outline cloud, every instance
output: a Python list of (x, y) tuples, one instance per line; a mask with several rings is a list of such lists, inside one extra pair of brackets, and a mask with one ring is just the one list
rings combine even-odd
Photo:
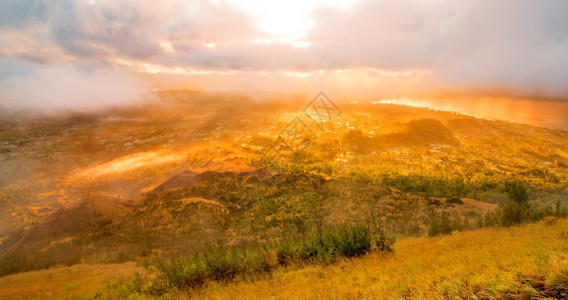
[(94, 110), (106, 107), (113, 107), (132, 104), (144, 100), (144, 85), (139, 80), (124, 72), (117, 71), (111, 68), (98, 66), (93, 68), (87, 67), (78, 67), (74, 65), (65, 63), (53, 63), (37, 67), (33, 66), (23, 75), (13, 76), (0, 82), (0, 95), (2, 99), (1, 106), (11, 110), (26, 110), (30, 108), (38, 109), (47, 112), (56, 112), (68, 110), (79, 111)]
[(375, 75), (385, 87), (385, 74), (402, 74), (415, 70), (422, 71), (422, 79), (397, 84), (406, 88), (494, 89), (501, 88), (527, 93), (537, 93), (568, 98), (568, 2), (563, 0), (475, 0), (462, 1), (442, 0), (354, 1), (348, 6), (321, 0), (293, 2), (286, 5), (302, 5), (297, 16), (292, 8), (285, 10), (291, 21), (309, 19), (310, 27), (289, 25), (294, 31), (293, 37), (282, 34), (279, 25), (287, 26), (285, 19), (282, 24), (268, 22), (279, 34), (275, 35), (263, 29), (270, 17), (284, 8), (273, 11), (266, 3), (256, 10), (254, 1), (240, 6), (236, 1), (180, 0), (166, 0), (150, 4), (140, 1), (84, 0), (8, 0), (0, 3), (0, 65), (14, 71), (11, 77), (7, 70), (0, 73), (3, 89), (15, 87), (17, 81), (46, 78), (45, 73), (77, 76), (92, 82), (90, 77), (108, 73), (127, 81), (141, 70), (180, 74), (208, 74), (212, 72), (244, 74), (241, 83), (261, 86), (265, 83), (247, 78), (263, 78), (263, 72), (280, 72), (284, 74), (304, 74), (303, 80), (325, 85), (324, 81), (309, 81), (315, 78), (328, 78), (337, 76), (309, 76), (321, 71), (334, 73), (343, 70), (378, 70)]
[(0, 26), (5, 27), (24, 28), (33, 23), (38, 22), (45, 18), (47, 8), (44, 2), (36, 0), (4, 0), (1, 4), (2, 9), (0, 11)]
[(372, 66), (381, 69), (400, 69), (413, 68), (431, 70), (439, 85), (466, 88), (503, 87), (528, 91), (540, 91), (568, 96), (568, 1), (505, 0), (501, 1), (423, 1), (404, 0), (400, 1), (363, 1), (348, 11), (321, 10), (317, 13), (315, 23), (320, 25), (314, 29), (313, 38), (322, 50), (316, 55), (321, 61), (335, 64), (335, 66), (354, 65)]

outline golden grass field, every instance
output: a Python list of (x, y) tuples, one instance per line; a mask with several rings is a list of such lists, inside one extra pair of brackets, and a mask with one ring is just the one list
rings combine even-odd
[(133, 263), (125, 263), (123, 264), (91, 265), (83, 264), (76, 265), (69, 267), (57, 267), (46, 270), (34, 271), (12, 275), (0, 278), (0, 299), (72, 299), (79, 295), (93, 295), (109, 283), (130, 278), (137, 272), (144, 273), (143, 267), (138, 267)]
[(312, 266), (294, 271), (274, 273), (271, 278), (247, 282), (225, 284), (211, 283), (201, 290), (192, 292), (191, 296), (215, 299), (247, 299), (256, 298), (299, 299), (439, 299), (492, 299), (528, 298), (539, 295), (539, 286), (554, 284), (555, 279), (565, 286), (568, 281), (568, 220), (560, 220), (552, 224), (541, 223), (524, 225), (517, 228), (485, 229), (432, 238), (411, 238), (398, 241), (393, 254), (385, 256), (375, 253), (357, 259), (347, 260), (331, 266)]
[[(176, 292), (165, 297), (174, 299), (191, 297), (213, 299), (373, 299), (527, 299), (557, 293), (555, 297), (566, 297), (565, 291), (554, 292), (554, 287), (566, 288), (568, 284), (568, 220), (562, 219), (510, 228), (493, 228), (457, 233), (447, 236), (402, 239), (396, 243), (394, 253), (386, 255), (372, 253), (361, 258), (344, 260), (330, 266), (313, 265), (302, 268), (297, 267), (280, 269), (270, 275), (252, 280), (223, 283), (211, 282), (198, 290)], [(78, 265), (12, 275), (0, 278), (0, 299), (37, 298), (53, 298), (66, 299), (84, 296), (91, 299), (97, 292), (102, 291), (102, 298), (107, 298), (105, 290), (114, 282), (129, 280), (136, 271), (144, 276), (144, 270), (131, 263), (110, 265)], [(147, 297), (132, 295), (133, 299)]]

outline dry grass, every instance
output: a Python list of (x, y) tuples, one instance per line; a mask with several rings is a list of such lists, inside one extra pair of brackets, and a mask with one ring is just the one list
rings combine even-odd
[(332, 266), (313, 266), (298, 270), (273, 274), (271, 278), (256, 281), (227, 284), (211, 283), (201, 290), (191, 292), (191, 296), (216, 299), (240, 299), (263, 298), (305, 299), (338, 298), (396, 299), (407, 298), (413, 299), (494, 298), (528, 298), (538, 295), (552, 279), (559, 276), (561, 270), (566, 270), (568, 263), (568, 241), (564, 232), (568, 232), (568, 220), (561, 220), (552, 225), (538, 224), (531, 224), (516, 228), (502, 229), (487, 229), (434, 238), (416, 238), (401, 240), (395, 246), (395, 253), (384, 257), (379, 254), (372, 254), (362, 258), (347, 260)]
[[(549, 221), (512, 228), (486, 229), (433, 238), (412, 238), (401, 240), (395, 244), (395, 253), (384, 256), (376, 252), (360, 258), (344, 260), (330, 266), (314, 265), (299, 269), (295, 267), (281, 268), (269, 275), (255, 280), (226, 283), (209, 282), (201, 289), (170, 294), (168, 298), (180, 298), (193, 297), (213, 299), (263, 299), (267, 298), (286, 299), (449, 299), (527, 299), (544, 295), (545, 290), (550, 297), (555, 282), (564, 288), (568, 287), (568, 220)], [(112, 282), (130, 280), (135, 272), (145, 273), (139, 268), (130, 263), (113, 265), (82, 265), (18, 274), (0, 278), (0, 299), (35, 298), (68, 298), (74, 295), (94, 295), (98, 291), (103, 290)]]
[(119, 280), (124, 280), (131, 277), (137, 272), (144, 273), (144, 269), (136, 266), (132, 263), (125, 263), (123, 264), (93, 265), (82, 264), (69, 267), (63, 267), (17, 274), (0, 278), (0, 299), (67, 299), (71, 298), (75, 295), (85, 295), (94, 294), (104, 288), (108, 283)]

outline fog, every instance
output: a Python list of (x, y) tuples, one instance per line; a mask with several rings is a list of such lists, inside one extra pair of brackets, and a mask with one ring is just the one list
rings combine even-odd
[(14, 76), (3, 81), (0, 86), (2, 90), (2, 105), (7, 109), (14, 111), (33, 108), (49, 113), (53, 113), (68, 110), (75, 111), (94, 110), (109, 107), (123, 106), (141, 102), (146, 99), (145, 84), (139, 79), (135, 78), (127, 73), (117, 71), (111, 68), (82, 68), (69, 64), (48, 64), (35, 69), (23, 76)]
[[(448, 0), (356, 1), (341, 5), (334, 1), (311, 1), (291, 2), (289, 10), (282, 6), (279, 18), (264, 4), (264, 10), (251, 10), (255, 2), (213, 1), (201, 0), (191, 1), (171, 0), (145, 5), (141, 2), (100, 0), (74, 1), (11, 0), (0, 3), (0, 106), (7, 109), (88, 110), (114, 105), (131, 104), (144, 97), (144, 92), (156, 88), (188, 88), (221, 91), (255, 92), (259, 90), (268, 91), (313, 94), (320, 90), (329, 91), (341, 98), (376, 98), (444, 90), (505, 90), (517, 93), (568, 99), (568, 2), (559, 0), (452, 1)], [(274, 33), (261, 27), (270, 20), (282, 32)], [(297, 23), (307, 19), (305, 29)]]

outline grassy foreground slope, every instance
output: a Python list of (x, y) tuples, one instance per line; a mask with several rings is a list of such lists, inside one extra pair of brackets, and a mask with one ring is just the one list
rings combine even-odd
[[(510, 228), (491, 228), (465, 232), (433, 238), (408, 238), (396, 242), (394, 253), (386, 255), (374, 252), (360, 258), (343, 260), (331, 266), (309, 265), (303, 268), (293, 267), (279, 269), (269, 275), (246, 281), (220, 282), (208, 282), (200, 289), (171, 292), (166, 298), (180, 298), (193, 297), (215, 299), (251, 299), (270, 298), (287, 299), (318, 298), (417, 299), (466, 298), (470, 299), (505, 298), (529, 299), (533, 298), (566, 298), (568, 290), (568, 219), (562, 219), (555, 221), (542, 222)], [(38, 298), (72, 298), (89, 299), (96, 298), (109, 299), (128, 296), (132, 299), (144, 299), (152, 296), (128, 295), (117, 289), (124, 285), (113, 282), (130, 282), (134, 272), (139, 272), (144, 279), (146, 271), (129, 263), (112, 265), (82, 265), (16, 274), (0, 278), (0, 299)], [(34, 289), (28, 290), (30, 282), (34, 282)]]
[(383, 299), (416, 298), (423, 299), (450, 298), (517, 298), (546, 297), (562, 298), (567, 297), (568, 287), (568, 220), (563, 219), (549, 224), (543, 222), (512, 228), (486, 229), (433, 238), (411, 238), (398, 241), (393, 254), (385, 256), (375, 253), (357, 259), (347, 260), (331, 266), (312, 266), (293, 271), (276, 273), (270, 278), (249, 282), (223, 284), (211, 283), (203, 289), (190, 292), (191, 296), (222, 299), (245, 299), (270, 297), (296, 299), (303, 298), (372, 298)]
[[(127, 279), (137, 273), (144, 274), (145, 272), (144, 268), (136, 265), (130, 261), (126, 263), (98, 265), (80, 264), (68, 267), (53, 268), (46, 270), (32, 271), (13, 275), (0, 278), (0, 299), (76, 299), (78, 295), (88, 295), (93, 294), (100, 290), (102, 286), (114, 281)], [(94, 297), (88, 296), (87, 300)]]

